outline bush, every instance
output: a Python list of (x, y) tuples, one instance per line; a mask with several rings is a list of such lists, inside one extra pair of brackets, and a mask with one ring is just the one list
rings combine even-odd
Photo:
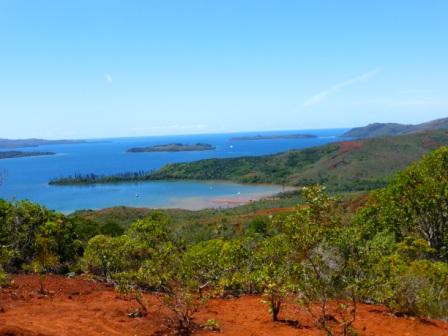
[(201, 327), (206, 330), (213, 331), (220, 331), (220, 326), (218, 321), (214, 319), (210, 319), (206, 321)]
[(10, 280), (8, 275), (1, 267), (0, 269), (0, 287), (4, 287), (9, 285), (10, 284)]

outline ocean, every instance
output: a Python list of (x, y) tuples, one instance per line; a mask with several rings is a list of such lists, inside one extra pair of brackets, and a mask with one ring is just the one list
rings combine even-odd
[[(3, 177), (0, 187), (0, 198), (8, 200), (18, 200), (27, 199), (46, 206), (51, 209), (68, 213), (83, 209), (99, 209), (121, 205), (126, 206), (156, 208), (182, 208), (194, 210), (211, 207), (217, 208), (235, 205), (275, 194), (283, 190), (281, 186), (265, 185), (243, 185), (229, 182), (215, 181), (163, 181), (83, 186), (49, 186), (48, 181), (53, 178), (77, 174), (111, 174), (132, 171), (157, 169), (169, 163), (194, 161), (200, 159), (266, 155), (284, 151), (321, 145), (340, 140), (339, 136), (348, 129), (327, 129), (325, 130), (307, 130), (196, 135), (98, 139), (90, 140), (83, 144), (54, 145), (17, 149), (27, 151), (51, 151), (58, 154), (52, 156), (30, 157), (0, 160), (0, 172)], [(199, 142), (212, 144), (217, 149), (210, 151), (186, 152), (126, 153), (127, 148), (172, 143), (194, 144)], [(234, 141), (229, 139), (236, 137), (261, 135), (296, 134), (314, 134), (318, 138), (290, 139), (281, 139)]]

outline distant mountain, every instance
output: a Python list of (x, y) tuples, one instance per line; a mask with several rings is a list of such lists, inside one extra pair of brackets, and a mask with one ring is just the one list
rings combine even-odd
[(411, 125), (394, 123), (375, 123), (367, 125), (368, 126), (354, 128), (343, 134), (342, 137), (365, 138), (375, 137), (382, 136), (388, 136), (410, 134), (427, 131), (439, 130), (443, 130), (448, 129), (448, 118), (443, 118), (420, 124), (415, 125)]
[(14, 148), (35, 147), (45, 145), (71, 144), (85, 143), (87, 141), (81, 140), (50, 140), (30, 138), (30, 139), (0, 139), (0, 148)]

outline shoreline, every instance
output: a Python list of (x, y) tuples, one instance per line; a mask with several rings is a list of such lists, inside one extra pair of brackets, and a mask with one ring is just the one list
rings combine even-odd
[[(138, 203), (130, 202), (128, 204), (124, 203), (101, 207), (95, 207), (91, 208), (87, 207), (77, 207), (72, 209), (50, 208), (52, 209), (67, 214), (72, 214), (77, 211), (89, 210), (98, 211), (105, 209), (117, 207), (123, 207), (149, 209), (155, 210), (160, 209), (177, 209), (191, 211), (198, 211), (208, 209), (224, 209), (236, 207), (253, 203), (266, 199), (272, 199), (277, 198), (279, 194), (283, 192), (296, 190), (298, 188), (288, 187), (290, 188), (267, 191), (244, 192), (241, 194), (224, 194), (212, 196), (209, 196), (204, 193), (202, 195), (181, 197), (171, 197), (167, 196), (165, 200), (161, 203), (152, 205), (145, 205), (139, 202)], [(274, 185), (266, 185), (270, 187)]]

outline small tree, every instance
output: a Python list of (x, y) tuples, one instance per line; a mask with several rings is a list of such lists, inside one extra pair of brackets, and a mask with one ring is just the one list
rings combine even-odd
[(31, 263), (25, 268), (30, 270), (39, 275), (39, 285), (40, 283), (39, 293), (43, 295), (47, 294), (45, 287), (45, 283), (47, 275), (50, 269), (58, 265), (59, 261), (59, 257), (53, 251), (56, 243), (53, 236), (51, 234), (54, 223), (49, 222), (41, 228), (40, 233), (36, 235), (35, 244), (35, 252), (34, 257)]
[(279, 321), (279, 315), (284, 298), (293, 290), (292, 280), (294, 268), (294, 264), (290, 258), (290, 246), (287, 237), (283, 234), (279, 234), (265, 239), (261, 241), (260, 246), (256, 249), (254, 257), (255, 261), (255, 265), (252, 276), (256, 285), (263, 295), (263, 302), (267, 304), (273, 320), (275, 322)]
[(116, 286), (115, 288), (117, 292), (126, 297), (134, 300), (138, 303), (139, 307), (133, 312), (127, 315), (130, 317), (142, 317), (147, 315), (149, 311), (148, 307), (148, 303), (144, 297), (142, 292), (138, 286), (136, 286), (132, 280), (132, 273), (122, 273), (114, 276), (116, 282)]
[[(297, 269), (294, 283), (297, 289), (299, 303), (306, 308), (320, 326), (329, 334), (334, 334), (329, 322), (336, 319), (329, 312), (328, 303), (329, 299), (345, 295), (351, 284), (346, 281), (341, 281), (346, 266), (344, 257), (339, 248), (338, 244), (344, 221), (343, 212), (338, 199), (330, 196), (324, 192), (324, 188), (320, 186), (312, 186), (301, 189), (305, 200), (305, 204), (297, 208), (295, 212), (279, 223), (290, 243), (292, 252), (291, 257), (296, 264)], [(320, 302), (320, 315), (315, 315), (313, 307), (315, 302)], [(339, 306), (339, 311), (346, 310), (354, 311), (353, 317), (356, 313), (356, 306), (352, 307)], [(341, 324), (348, 325), (353, 323), (345, 321)], [(353, 291), (349, 297), (354, 297)], [(351, 301), (355, 304), (355, 298)]]
[(164, 305), (173, 312), (173, 317), (169, 319), (170, 324), (175, 330), (177, 335), (184, 336), (192, 335), (191, 334), (197, 325), (193, 320), (194, 316), (198, 311), (200, 307), (204, 305), (209, 296), (208, 294), (201, 290), (197, 283), (179, 279), (173, 279), (165, 286)]

